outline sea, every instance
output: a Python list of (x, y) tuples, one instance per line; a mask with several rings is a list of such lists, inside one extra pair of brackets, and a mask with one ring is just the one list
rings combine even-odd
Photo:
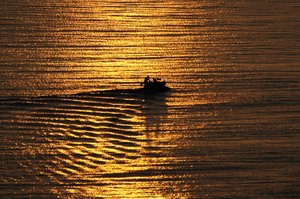
[[(300, 198), (300, 0), (292, 0), (121, 0), (1, 0), (0, 5), (0, 198), (157, 198), (162, 199), (185, 198)], [(148, 74), (152, 78), (161, 78), (171, 89), (167, 92), (141, 92), (141, 83)]]

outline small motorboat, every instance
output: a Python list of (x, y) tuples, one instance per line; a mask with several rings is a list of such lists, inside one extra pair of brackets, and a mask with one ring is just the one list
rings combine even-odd
[(166, 86), (166, 82), (165, 81), (161, 81), (161, 79), (159, 78), (153, 78), (153, 81), (150, 80), (149, 76), (147, 76), (144, 81), (145, 82), (141, 83), (141, 86), (143, 86), (144, 91), (157, 92), (164, 92), (170, 90), (170, 88)]

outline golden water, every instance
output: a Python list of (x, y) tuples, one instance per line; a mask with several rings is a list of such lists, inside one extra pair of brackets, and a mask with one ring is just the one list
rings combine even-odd
[[(299, 141), (300, 119), (299, 20), (299, 1), (234, 1), (153, 1), (149, 0), (133, 1), (96, 0), (74, 1), (4, 1), (0, 2), (0, 155), (0, 197), (92, 198), (296, 198), (300, 196), (299, 177), (300, 160)], [(141, 94), (137, 90), (146, 75), (164, 78), (172, 89), (167, 93)]]

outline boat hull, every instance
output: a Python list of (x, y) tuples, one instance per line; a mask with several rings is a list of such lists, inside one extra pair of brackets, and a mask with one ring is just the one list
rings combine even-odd
[(144, 88), (143, 86), (144, 91), (157, 92), (164, 92), (170, 90), (170, 88), (168, 87), (166, 87), (166, 82), (146, 82), (148, 83), (144, 83)]

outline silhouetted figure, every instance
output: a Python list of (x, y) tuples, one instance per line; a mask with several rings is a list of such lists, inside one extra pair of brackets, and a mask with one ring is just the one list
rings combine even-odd
[(148, 83), (150, 81), (150, 77), (149, 76), (145, 77), (144, 82), (144, 83)]
[(157, 79), (155, 78), (153, 78), (153, 82), (157, 82)]

